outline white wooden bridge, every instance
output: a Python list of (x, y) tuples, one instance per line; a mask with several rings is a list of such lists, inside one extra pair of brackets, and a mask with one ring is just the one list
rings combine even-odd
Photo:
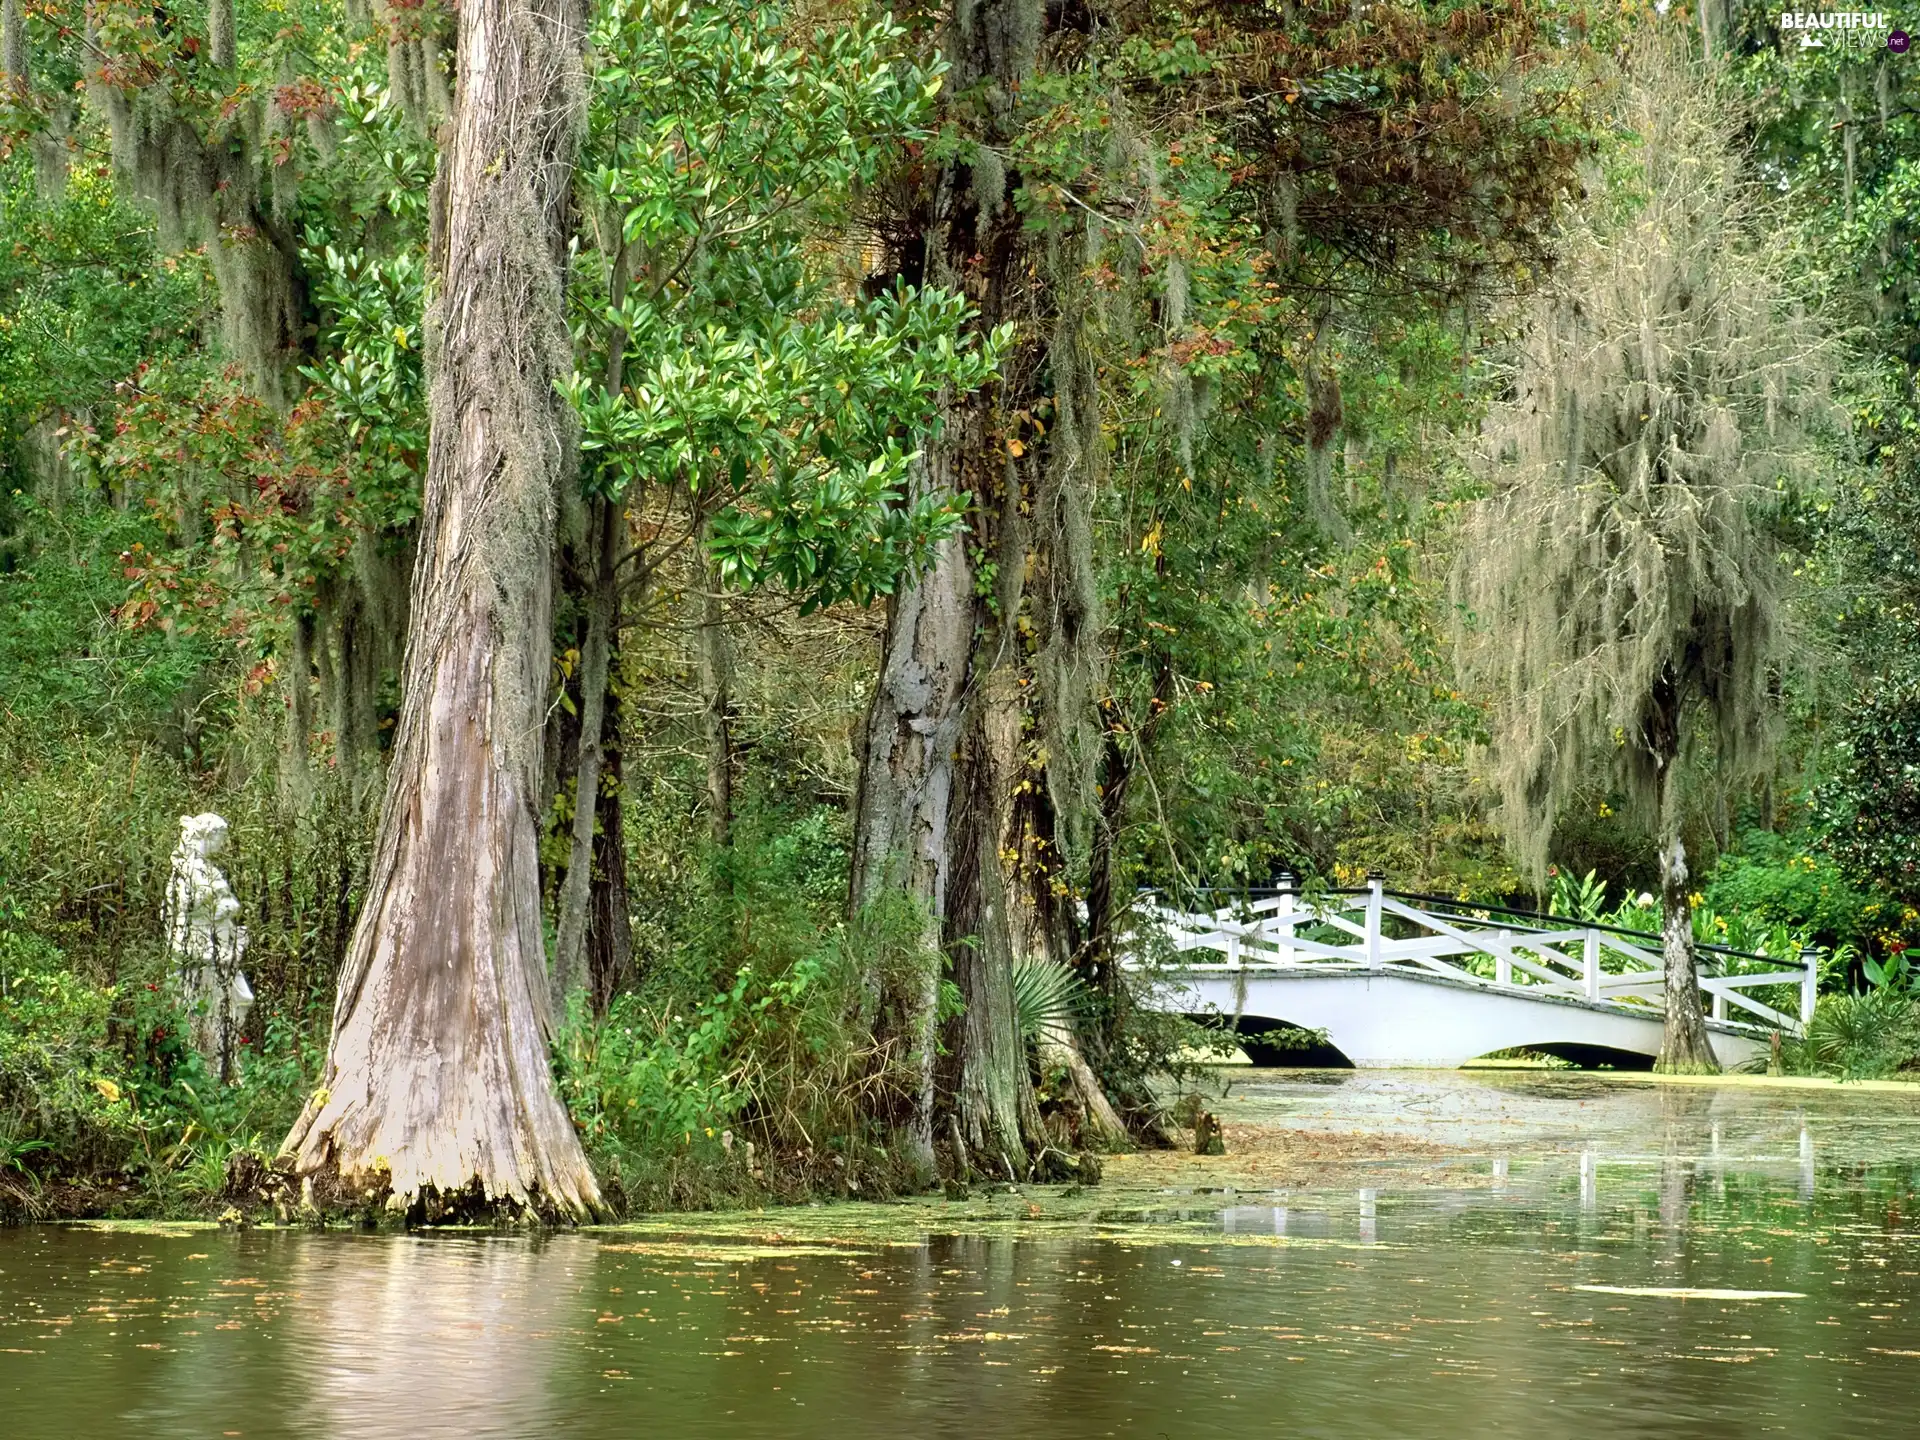
[[(1324, 1031), (1332, 1047), (1357, 1067), (1453, 1067), (1492, 1052), (1519, 1047), (1624, 1064), (1658, 1054), (1663, 1028), (1663, 964), (1659, 937), (1570, 919), (1391, 892), (1374, 876), (1364, 889), (1327, 892), (1311, 904), (1286, 884), (1208, 912), (1187, 912), (1150, 902), (1139, 912), (1132, 965), (1150, 969), (1156, 1007), (1229, 1023), (1255, 1060), (1302, 1064), (1264, 1053), (1256, 1036), (1289, 1027)], [(1799, 1033), (1812, 1015), (1818, 973), (1811, 953), (1788, 962), (1702, 945), (1697, 951), (1711, 1042), (1723, 1066), (1738, 1066), (1766, 1052), (1774, 1032)], [(1155, 959), (1140, 942), (1157, 930), (1173, 951)]]

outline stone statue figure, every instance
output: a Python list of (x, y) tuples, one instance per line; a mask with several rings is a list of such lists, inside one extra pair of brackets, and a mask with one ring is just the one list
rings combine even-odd
[(240, 907), (227, 880), (212, 858), (225, 848), (229, 832), (228, 821), (215, 813), (181, 817), (181, 837), (173, 853), (165, 916), (167, 939), (178, 995), (189, 1016), (191, 1041), (223, 1081), (231, 1079), (253, 993), (239, 966), (247, 944), (247, 930), (236, 922)]

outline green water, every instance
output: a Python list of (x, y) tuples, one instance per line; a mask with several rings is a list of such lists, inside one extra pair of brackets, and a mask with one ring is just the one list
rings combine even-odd
[[(1439, 1140), (1463, 1151), (1442, 1163), (1384, 1159), (1359, 1184), (1258, 1190), (1120, 1183), (1075, 1199), (1044, 1191), (906, 1206), (809, 1209), (535, 1239), (44, 1227), (0, 1233), (0, 1437), (676, 1437), (1481, 1436), (1911, 1435), (1920, 1432), (1920, 1266), (1912, 1194), (1920, 1163), (1920, 1097), (1880, 1092), (1675, 1089), (1557, 1077), (1358, 1075), (1333, 1084), (1265, 1076), (1239, 1086), (1226, 1115), (1332, 1133)], [(1774, 1299), (1619, 1293), (1647, 1289), (1792, 1292)]]

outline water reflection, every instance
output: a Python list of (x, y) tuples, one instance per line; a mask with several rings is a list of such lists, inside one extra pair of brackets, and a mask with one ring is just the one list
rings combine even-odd
[[(1249, 1112), (1263, 1105), (1301, 1126), (1367, 1123), (1474, 1141), (1444, 1183), (1401, 1184), (1390, 1164), (1361, 1187), (1164, 1196), (1087, 1219), (1076, 1233), (944, 1235), (908, 1243), (833, 1233), (833, 1211), (783, 1212), (673, 1244), (651, 1235), (385, 1237), (31, 1230), (0, 1233), (0, 1434), (11, 1440), (81, 1437), (490, 1437), (779, 1436), (789, 1440), (922, 1436), (1342, 1436), (1370, 1432), (1451, 1439), (1512, 1429), (1600, 1436), (1736, 1436), (1762, 1430), (1904, 1436), (1919, 1371), (1920, 1246), (1907, 1224), (1920, 1157), (1920, 1107), (1903, 1096), (1606, 1087), (1357, 1076), (1338, 1089), (1275, 1079), (1246, 1087)], [(1803, 1298), (1727, 1299), (1725, 1293), (1794, 1292)]]
[(296, 1361), (303, 1392), (288, 1396), (301, 1412), (295, 1428), (309, 1434), (345, 1436), (385, 1434), (397, 1416), (431, 1413), (452, 1433), (535, 1433), (554, 1409), (559, 1357), (574, 1347), (573, 1324), (590, 1301), (595, 1256), (579, 1247), (440, 1236), (350, 1239), (338, 1244), (297, 1243), (284, 1268), (298, 1303), (288, 1308), (282, 1345)]

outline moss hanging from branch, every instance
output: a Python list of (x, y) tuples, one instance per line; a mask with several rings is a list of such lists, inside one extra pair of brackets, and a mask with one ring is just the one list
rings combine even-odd
[(420, 133), (429, 135), (450, 112), (451, 101), (442, 42), (447, 19), (435, 6), (375, 0), (371, 18), (386, 37), (388, 81), (391, 97)]
[[(175, 249), (203, 246), (219, 290), (225, 345), (249, 375), (263, 399), (283, 410), (293, 399), (293, 367), (300, 351), (303, 296), (293, 235), (262, 204), (263, 171), (272, 169), (265, 152), (266, 99), (237, 92), (228, 105), (215, 107), (204, 121), (183, 102), (168, 79), (129, 85), (118, 75), (102, 72), (94, 75), (89, 93), (109, 122), (114, 162), (134, 193), (154, 210), (162, 246)], [(230, 48), (233, 32), (231, 0), (214, 0), (209, 17), (217, 63), (223, 28)]]
[(1559, 271), (1527, 313), (1508, 401), (1490, 415), (1478, 461), (1494, 492), (1470, 517), (1456, 580), (1456, 596), (1481, 624), (1461, 637), (1466, 666), (1494, 691), (1492, 775), (1501, 799), (1500, 816), (1521, 864), (1541, 879), (1557, 818), (1574, 793), (1609, 764), (1658, 842), (1666, 951), (1666, 1033), (1658, 1069), (1716, 1069), (1695, 979), (1679, 774), (1698, 717), (1711, 727), (1723, 777), (1764, 762), (1787, 639), (1781, 545), (1769, 522), (1791, 483), (1819, 466), (1832, 347), (1795, 303), (1779, 247), (1766, 245), (1762, 201), (1727, 138), (1729, 102), (1716, 78), (1664, 43), (1647, 42), (1632, 57), (1621, 105), (1635, 143), (1598, 187), (1586, 221), (1568, 235)]
[(8, 84), (9, 90), (16, 86), (24, 90), (28, 82), (28, 51), (25, 22), (20, 0), (0, 0), (0, 75)]
[(208, 56), (213, 65), (224, 70), (231, 70), (237, 62), (237, 30), (233, 0), (210, 0), (208, 24)]
[(1650, 699), (1664, 676), (1709, 711), (1722, 760), (1735, 770), (1763, 759), (1776, 672), (1786, 640), (1777, 542), (1766, 524), (1784, 485), (1818, 465), (1817, 426), (1836, 414), (1826, 388), (1834, 351), (1792, 302), (1781, 252), (1761, 242), (1763, 211), (1727, 137), (1727, 101), (1710, 77), (1673, 55), (1643, 52), (1624, 99), (1640, 145), (1631, 167), (1598, 195), (1597, 219), (1569, 235), (1556, 277), (1530, 307), (1514, 368), (1514, 398), (1489, 416), (1478, 462), (1495, 490), (1470, 518), (1456, 594), (1481, 624), (1463, 638), (1468, 661), (1498, 691), (1494, 767), (1506, 826), (1526, 867), (1542, 873), (1556, 813), (1604, 757), (1617, 756), (1629, 792), (1654, 821), (1656, 762)]

